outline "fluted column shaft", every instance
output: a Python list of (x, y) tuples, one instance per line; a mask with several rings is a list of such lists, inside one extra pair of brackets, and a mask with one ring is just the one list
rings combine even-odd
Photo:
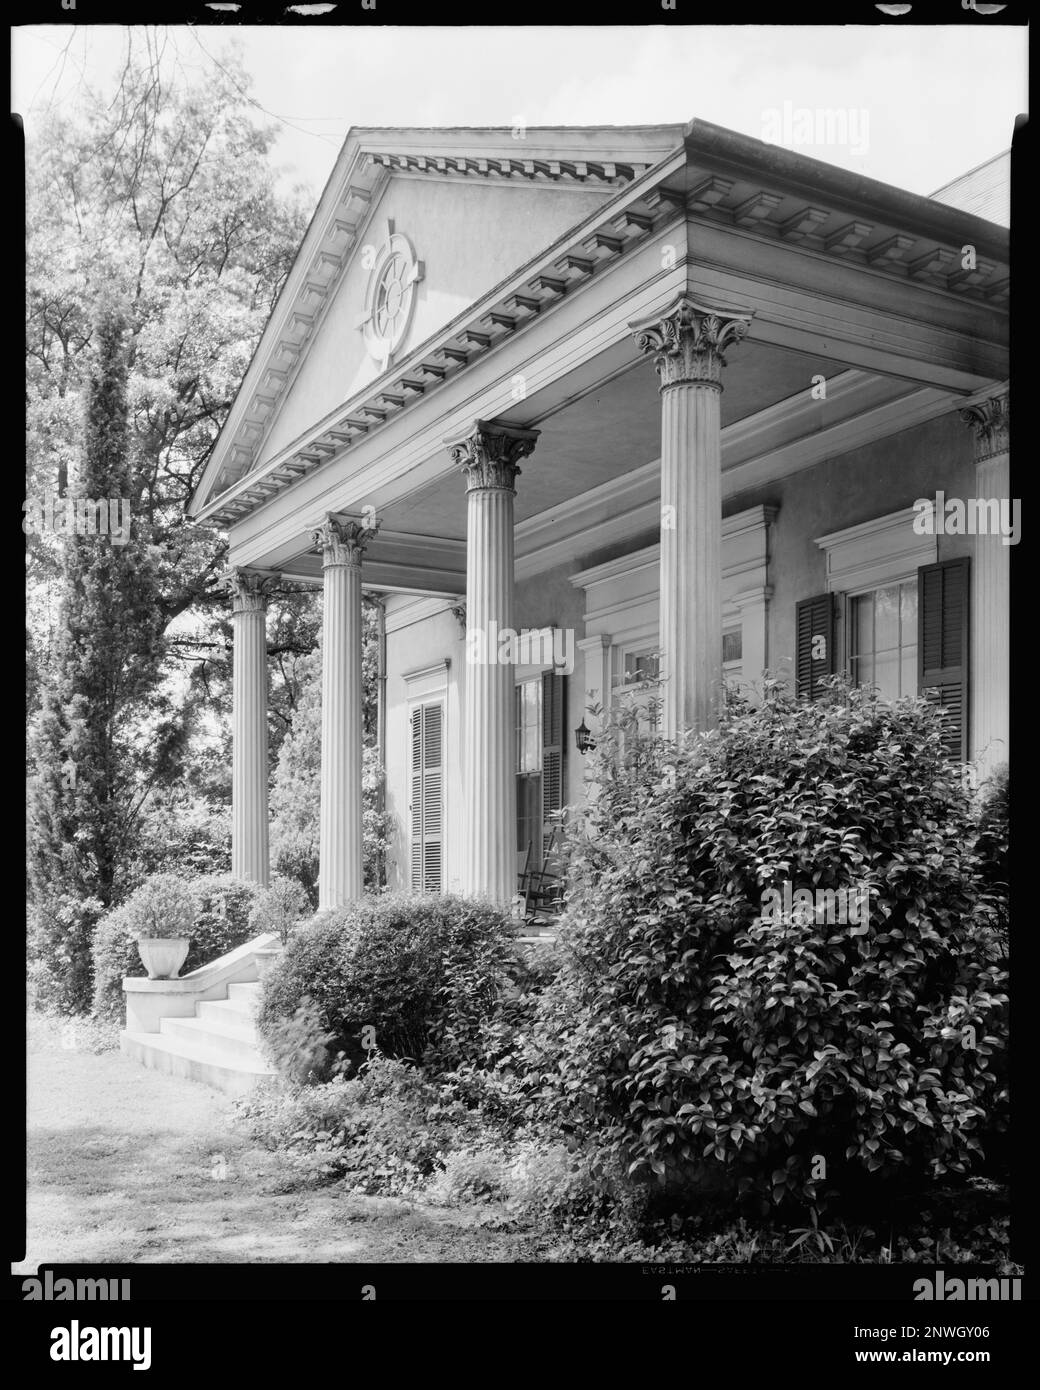
[(532, 453), (538, 432), (480, 421), (466, 436), (448, 442), (455, 461), (463, 468), (468, 488), (467, 549), (467, 654), (463, 740), (464, 846), (461, 881), (463, 894), (508, 905), (517, 891), (516, 848), (516, 786), (513, 666), (500, 663), (497, 634), (514, 626), (514, 484), (520, 458)]
[(262, 576), (236, 569), (228, 579), (233, 602), (232, 759), (232, 878), (267, 885), (269, 878), (268, 803), (268, 760), (266, 603)]
[(667, 313), (631, 325), (641, 351), (653, 357), (661, 382), (661, 511), (659, 652), (662, 682), (662, 732), (672, 739), (685, 729), (707, 730), (716, 724), (722, 692), (721, 369), (724, 365), (723, 349), (745, 337), (750, 316), (736, 311), (704, 308), (682, 295)]
[(322, 635), (322, 725), (319, 856), (319, 910), (340, 907), (361, 897), (363, 892), (362, 719), (362, 619), (361, 558), (365, 544), (374, 532), (356, 522), (339, 522), (331, 518), (315, 532), (315, 542), (322, 552), (324, 585)]
[[(998, 765), (1009, 761), (1010, 548), (1001, 534), (977, 534), (974, 542), (971, 627), (972, 660), (971, 667), (971, 752), (980, 776), (984, 778)], [(962, 412), (962, 417), (973, 429), (975, 437), (976, 498), (1011, 502), (1009, 450), (1009, 393), (1003, 392)]]

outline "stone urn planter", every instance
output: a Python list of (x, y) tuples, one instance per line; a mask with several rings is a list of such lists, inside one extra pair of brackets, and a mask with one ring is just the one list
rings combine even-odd
[(175, 979), (187, 956), (191, 939), (187, 937), (154, 938), (139, 938), (137, 944), (140, 957), (149, 979)]
[(259, 948), (253, 953), (257, 968), (258, 978), (262, 982), (273, 963), (280, 957), (283, 949), (279, 944), (267, 947)]

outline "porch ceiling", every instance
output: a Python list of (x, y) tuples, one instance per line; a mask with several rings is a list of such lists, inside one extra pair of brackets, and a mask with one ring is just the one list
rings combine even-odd
[[(600, 378), (593, 385), (580, 372), (517, 404), (508, 419), (540, 429), (537, 449), (525, 462), (517, 486), (518, 572), (532, 572), (580, 555), (588, 546), (587, 527), (653, 527), (659, 493), (656, 464), (660, 451), (660, 402), (656, 372), (648, 358), (629, 362), (608, 354), (600, 359)], [(902, 426), (907, 411), (935, 414), (951, 407), (946, 394), (891, 377), (846, 370), (834, 361), (748, 340), (735, 349), (726, 370), (722, 399), (724, 490), (734, 492), (764, 471), (775, 477), (856, 445), (864, 429), (875, 436)], [(436, 480), (378, 506), (380, 531), (366, 552), (364, 580), (368, 588), (450, 594), (464, 593), (467, 508), (463, 478), (448, 466)], [(276, 562), (287, 575), (320, 581), (321, 561), (310, 548)], [(812, 378), (821, 376), (828, 382), (828, 399), (822, 403), (811, 398)]]
[[(542, 431), (535, 453), (525, 462), (517, 487), (515, 514), (518, 523), (586, 493), (660, 456), (660, 402), (657, 377), (650, 360), (640, 359), (624, 372), (543, 415), (538, 398), (520, 404), (508, 417)], [(748, 342), (736, 349), (726, 370), (721, 404), (723, 428), (809, 389), (812, 375), (833, 373), (834, 362)], [(382, 524), (392, 531), (465, 539), (466, 529), (465, 489), (461, 477), (448, 476), (385, 508)]]

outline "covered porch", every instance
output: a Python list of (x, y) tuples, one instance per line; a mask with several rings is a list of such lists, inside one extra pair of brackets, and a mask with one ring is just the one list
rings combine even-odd
[[(267, 881), (265, 585), (275, 574), (321, 587), (324, 605), (320, 907), (335, 907), (361, 895), (361, 591), (381, 596), (395, 662), (383, 709), (384, 740), (412, 758), (399, 852), (420, 891), (444, 888), (509, 904), (517, 893), (522, 751), (516, 685), (546, 674), (494, 659), (493, 635), (538, 627), (572, 634), (571, 697), (557, 710), (548, 695), (549, 751), (560, 748), (552, 810), (581, 786), (572, 746), (568, 773), (562, 752), (587, 706), (611, 700), (620, 606), (634, 635), (654, 624), (664, 733), (713, 725), (729, 658), (749, 683), (797, 645), (770, 607), (786, 578), (774, 552), (793, 478), (847, 478), (835, 462), (951, 417), (974, 425), (980, 495), (1007, 495), (1007, 432), (992, 424), (1006, 400), (1006, 236), (978, 218), (694, 121), (672, 155), (620, 181), (618, 194), (443, 328), (393, 361), (366, 387), (266, 458), (258, 437), (229, 451), (220, 488), (197, 515), (230, 528), (235, 637), (234, 724), (234, 874)], [(973, 738), (979, 749), (1006, 738), (1007, 551), (989, 547), (973, 570), (974, 639)], [(439, 830), (427, 835), (420, 816), (426, 800), (438, 807)], [(258, 411), (266, 389), (276, 412), (280, 383), (258, 377)], [(437, 708), (449, 732), (437, 734), (421, 711)], [(453, 736), (460, 754), (454, 771), (443, 754)], [(862, 467), (856, 487), (878, 487)]]

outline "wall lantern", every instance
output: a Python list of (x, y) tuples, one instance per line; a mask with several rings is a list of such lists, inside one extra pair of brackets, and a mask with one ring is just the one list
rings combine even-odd
[(595, 749), (595, 740), (591, 732), (586, 725), (583, 717), (581, 724), (575, 730), (576, 745), (579, 752), (584, 754)]

